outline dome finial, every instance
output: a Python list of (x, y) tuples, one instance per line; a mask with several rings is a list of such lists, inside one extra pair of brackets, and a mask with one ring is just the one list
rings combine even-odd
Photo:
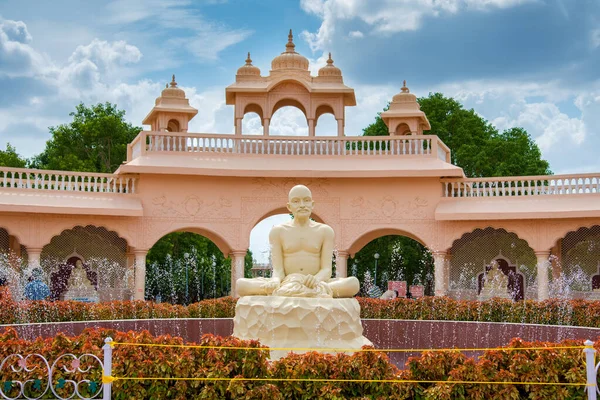
[(333, 60), (331, 56), (331, 52), (329, 52), (328, 57), (327, 63), (328, 65), (332, 65), (333, 64)]
[(404, 80), (403, 83), (403, 87), (401, 88), (401, 92), (404, 93), (408, 93), (410, 92), (407, 86), (406, 85), (406, 80)]
[(250, 56), (250, 52), (248, 52), (246, 61), (246, 65), (252, 65), (251, 62), (252, 64), (252, 60)]
[(290, 29), (288, 36), (288, 42), (286, 45), (286, 52), (295, 52), (295, 45), (293, 42), (293, 36), (292, 29)]
[(175, 80), (175, 76), (174, 73), (172, 76), (172, 80), (170, 84), (171, 87), (177, 87), (177, 82)]

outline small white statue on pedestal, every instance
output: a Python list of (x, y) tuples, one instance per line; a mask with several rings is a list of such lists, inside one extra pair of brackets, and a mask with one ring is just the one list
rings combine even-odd
[(98, 297), (96, 289), (87, 277), (87, 274), (84, 268), (81, 260), (77, 260), (70, 277), (68, 281), (68, 289), (64, 296), (64, 300), (71, 300), (87, 302), (98, 302)]
[(513, 299), (508, 289), (508, 276), (503, 273), (499, 268), (498, 262), (494, 260), (491, 264), (491, 268), (484, 276), (483, 286), (481, 292), (478, 297), (479, 300), (487, 300), (494, 297), (509, 299)]

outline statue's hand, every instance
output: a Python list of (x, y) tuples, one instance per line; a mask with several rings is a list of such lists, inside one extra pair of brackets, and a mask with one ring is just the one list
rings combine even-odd
[(314, 289), (317, 286), (318, 282), (315, 276), (308, 274), (307, 276), (306, 274), (304, 281), (304, 285), (310, 289)]
[(261, 289), (268, 295), (269, 295), (280, 286), (280, 284), (279, 280), (274, 278), (266, 282), (261, 285)]

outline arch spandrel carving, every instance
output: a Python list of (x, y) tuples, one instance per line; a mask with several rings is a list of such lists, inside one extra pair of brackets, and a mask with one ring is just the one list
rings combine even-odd
[(176, 220), (195, 221), (200, 221), (210, 219), (230, 219), (234, 217), (233, 213), (232, 200), (230, 197), (221, 196), (214, 198), (208, 198), (199, 194), (175, 195), (171, 195), (164, 192), (152, 198), (150, 203), (146, 207), (149, 216), (156, 217), (172, 218)]
[(428, 199), (419, 196), (409, 199), (388, 195), (381, 197), (371, 197), (359, 195), (349, 199), (348, 215), (343, 216), (358, 220), (395, 221), (433, 219), (435, 207)]
[(223, 253), (226, 257), (233, 249), (239, 249), (239, 244), (240, 220), (231, 220), (224, 222), (218, 222), (214, 221), (208, 222), (176, 220), (165, 218), (144, 218), (144, 238), (141, 248), (145, 249), (149, 249), (159, 240), (166, 235), (170, 233), (183, 231), (196, 233), (206, 237), (212, 241)]
[(379, 237), (390, 235), (399, 235), (408, 237), (415, 240), (432, 251), (436, 251), (435, 244), (435, 223), (432, 221), (410, 221), (390, 223), (385, 223), (373, 220), (368, 223), (360, 223), (345, 220), (341, 222), (342, 228), (341, 249), (347, 250), (350, 254), (354, 254), (371, 241)]
[(298, 179), (294, 178), (284, 179), (258, 178), (253, 178), (252, 183), (253, 188), (251, 192), (253, 196), (266, 197), (279, 197), (285, 200), (283, 204), (286, 204), (289, 191), (292, 187), (298, 184), (301, 184), (309, 187), (314, 198), (319, 198), (330, 197), (329, 192), (331, 185), (329, 179)]
[(20, 244), (27, 246), (26, 245), (39, 247), (35, 228), (36, 220), (26, 217), (14, 215), (8, 215), (0, 215), (0, 227), (6, 230), (8, 234), (17, 238)]

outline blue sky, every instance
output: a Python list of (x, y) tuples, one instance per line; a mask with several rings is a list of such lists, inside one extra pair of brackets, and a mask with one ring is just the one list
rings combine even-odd
[[(271, 59), (284, 50), (289, 28), (294, 29), (296, 50), (310, 59), (313, 72), (325, 63), (325, 54), (331, 50), (336, 65), (343, 70), (345, 83), (355, 88), (358, 106), (347, 109), (346, 134), (358, 134), (399, 90), (403, 78), (418, 97), (437, 91), (456, 98), (494, 124), (500, 130), (515, 126), (525, 127), (536, 140), (555, 173), (588, 172), (600, 171), (600, 1), (596, 0), (248, 0), (167, 0), (61, 1), (3, 0), (0, 4), (0, 112), (0, 147), (11, 141), (21, 155), (29, 157), (40, 152), (49, 136), (47, 127), (70, 121), (69, 114), (80, 101), (88, 104), (109, 101), (126, 110), (128, 120), (139, 125), (173, 72), (199, 113), (190, 126), (192, 132), (233, 132), (233, 108), (224, 104), (224, 88), (234, 80), (237, 68), (243, 64), (248, 50), (264, 75), (268, 73)], [(307, 130), (298, 110), (282, 109), (273, 118), (272, 132), (300, 135)], [(244, 131), (253, 133), (261, 127), (256, 118), (249, 114), (244, 121)], [(318, 124), (318, 134), (335, 133), (335, 122), (326, 119)]]

